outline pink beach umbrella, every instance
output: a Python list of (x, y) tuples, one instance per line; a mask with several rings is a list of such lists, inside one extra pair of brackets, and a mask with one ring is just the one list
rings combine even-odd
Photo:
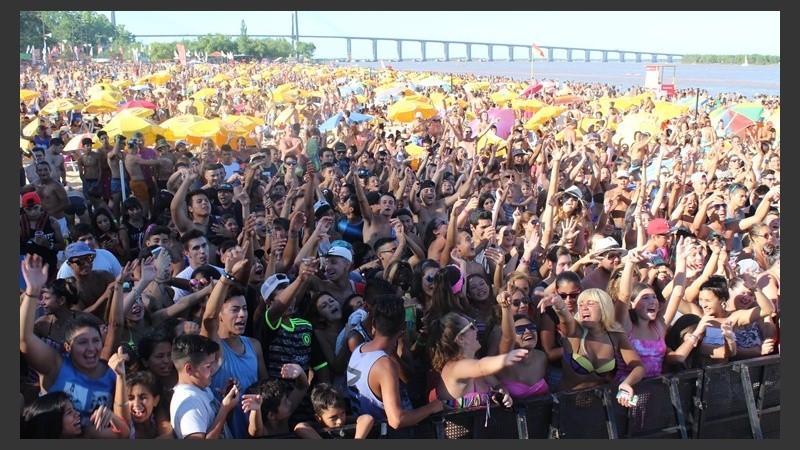
[[(496, 124), (497, 130), (497, 136), (504, 139), (508, 137), (511, 131), (515, 121), (515, 117), (514, 110), (510, 108), (504, 108), (500, 109), (496, 108), (492, 108), (487, 111), (490, 124), (495, 117), (499, 120)], [(480, 119), (475, 119), (468, 124), (473, 129), (473, 135), (477, 135), (477, 127)]]

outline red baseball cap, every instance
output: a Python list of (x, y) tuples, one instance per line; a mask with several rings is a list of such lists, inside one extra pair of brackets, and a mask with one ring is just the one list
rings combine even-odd
[(41, 200), (39, 196), (36, 192), (29, 192), (22, 195), (21, 200), (21, 205), (24, 207), (30, 207), (41, 204)]
[(670, 227), (666, 219), (660, 218), (656, 218), (649, 221), (646, 230), (647, 234), (651, 236), (662, 234), (666, 234), (670, 232)]

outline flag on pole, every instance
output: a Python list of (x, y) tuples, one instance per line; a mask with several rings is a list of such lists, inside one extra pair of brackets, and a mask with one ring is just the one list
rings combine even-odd
[(532, 43), (532, 47), (535, 52), (541, 57), (543, 57), (545, 56), (543, 51), (536, 43)]

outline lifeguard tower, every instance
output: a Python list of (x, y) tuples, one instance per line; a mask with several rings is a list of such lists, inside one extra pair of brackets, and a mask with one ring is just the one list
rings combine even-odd
[(644, 87), (655, 94), (656, 98), (664, 100), (671, 100), (675, 94), (675, 81), (676, 65), (667, 65), (653, 64), (646, 66), (646, 70)]

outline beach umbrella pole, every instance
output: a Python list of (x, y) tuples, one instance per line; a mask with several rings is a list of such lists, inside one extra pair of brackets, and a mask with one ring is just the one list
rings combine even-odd
[(699, 103), (699, 88), (696, 88), (696, 98), (695, 115), (695, 119), (696, 121), (698, 117)]
[(125, 178), (124, 164), (122, 159), (120, 159), (119, 164), (120, 177), (122, 193), (122, 201), (126, 201), (127, 197)]

